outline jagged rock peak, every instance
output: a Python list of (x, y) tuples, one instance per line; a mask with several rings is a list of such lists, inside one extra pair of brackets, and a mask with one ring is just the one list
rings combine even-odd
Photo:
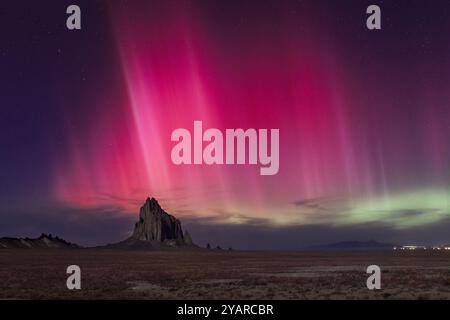
[(168, 240), (173, 240), (184, 241), (183, 231), (182, 230), (180, 221), (163, 210), (156, 199), (148, 197), (143, 205), (140, 209), (139, 220), (136, 224), (132, 237), (134, 239), (148, 241), (156, 241), (160, 242)]
[(150, 208), (161, 208), (161, 207), (158, 202), (154, 197), (147, 197), (146, 201), (144, 205), (144, 206), (148, 206)]
[(31, 248), (44, 249), (58, 249), (81, 248), (77, 245), (69, 242), (56, 236), (52, 236), (51, 234), (47, 234), (43, 233), (37, 238), (14, 238), (8, 237), (0, 238), (0, 249), (27, 249)]

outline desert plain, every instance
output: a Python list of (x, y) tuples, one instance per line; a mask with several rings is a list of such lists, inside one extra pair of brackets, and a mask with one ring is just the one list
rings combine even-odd
[[(450, 252), (429, 250), (406, 252), (395, 251), (303, 252), (259, 252), (207, 250), (189, 251), (128, 251), (85, 249), (61, 250), (16, 250), (0, 250), (0, 299), (221, 299), (409, 299), (450, 299)], [(366, 267), (374, 264), (381, 267), (381, 290), (369, 291), (366, 286), (367, 275)], [(81, 290), (68, 290), (66, 286), (67, 277), (66, 270), (69, 265), (78, 265), (81, 269)]]

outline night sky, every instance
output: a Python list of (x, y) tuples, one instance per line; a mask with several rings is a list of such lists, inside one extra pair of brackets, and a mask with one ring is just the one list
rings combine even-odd
[[(14, 1), (0, 5), (0, 236), (37, 236), (44, 231), (84, 245), (99, 244), (121, 240), (128, 235), (147, 195), (155, 197), (167, 211), (177, 216), (199, 244), (211, 243), (238, 248), (292, 249), (334, 241), (375, 239), (400, 244), (450, 244), (450, 90), (450, 1), (253, 1), (118, 1)], [(277, 175), (261, 176), (257, 165), (174, 165), (171, 161), (171, 132), (178, 128), (193, 129), (193, 120), (202, 120), (205, 128), (280, 128), (280, 169)], [(366, 27), (366, 8), (373, 3), (382, 7), (382, 30), (369, 31)], [(75, 3), (82, 9), (82, 30), (66, 30), (66, 8)]]

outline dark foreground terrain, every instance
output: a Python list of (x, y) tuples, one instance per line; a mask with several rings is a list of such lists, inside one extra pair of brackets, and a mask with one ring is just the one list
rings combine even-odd
[[(86, 249), (60, 250), (31, 250), (23, 249), (14, 251), (0, 250), (0, 299), (192, 299), (450, 299), (450, 252), (419, 251), (411, 252), (309, 252), (287, 253), (263, 252), (215, 252), (211, 251), (191, 252), (125, 252)], [(382, 290), (374, 292), (366, 289), (366, 267), (372, 264), (380, 265), (382, 272)], [(69, 291), (66, 287), (66, 267), (73, 264), (80, 265), (82, 290)]]

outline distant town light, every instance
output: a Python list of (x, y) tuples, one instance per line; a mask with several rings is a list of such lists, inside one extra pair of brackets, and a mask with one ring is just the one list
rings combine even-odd
[(450, 250), (450, 246), (430, 246), (430, 247), (415, 245), (404, 245), (406, 246), (394, 247), (393, 246), (393, 250), (429, 250), (427, 249), (434, 250), (439, 250), (437, 251), (444, 250)]

